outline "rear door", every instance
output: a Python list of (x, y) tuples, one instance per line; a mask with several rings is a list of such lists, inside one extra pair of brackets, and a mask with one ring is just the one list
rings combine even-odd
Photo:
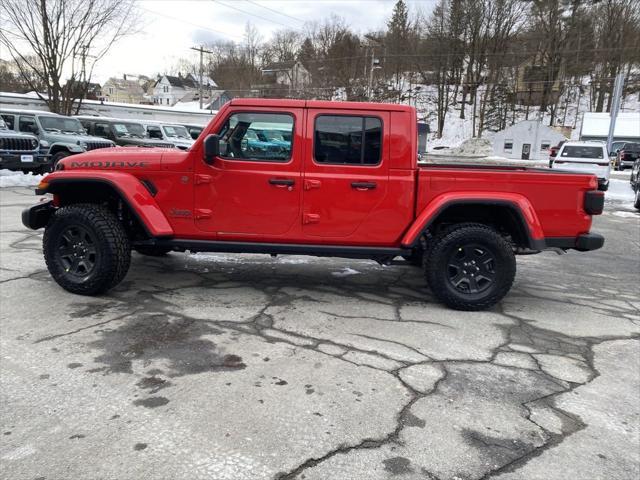
[(384, 141), (389, 135), (389, 116), (388, 112), (352, 111), (347, 115), (336, 115), (320, 109), (309, 109), (307, 117), (307, 148), (305, 152), (303, 206), (303, 236), (314, 239), (321, 237), (330, 242), (368, 244), (367, 232), (372, 228), (377, 230), (375, 223), (384, 220), (380, 218), (373, 219), (372, 214), (385, 198), (388, 188), (389, 163), (388, 146)]

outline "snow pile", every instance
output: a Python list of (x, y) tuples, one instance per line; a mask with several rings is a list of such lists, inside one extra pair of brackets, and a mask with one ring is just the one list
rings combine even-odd
[(484, 138), (469, 138), (456, 147), (443, 149), (433, 150), (427, 153), (427, 157), (431, 154), (444, 156), (467, 157), (485, 157), (493, 154), (493, 146), (491, 140)]
[(3, 169), (0, 172), (0, 188), (11, 187), (29, 187), (36, 186), (42, 179), (44, 175), (35, 175), (31, 173), (26, 174), (18, 171), (14, 171)]

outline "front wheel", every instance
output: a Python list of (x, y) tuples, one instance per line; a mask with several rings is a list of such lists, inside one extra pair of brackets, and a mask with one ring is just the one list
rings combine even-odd
[(466, 224), (448, 231), (438, 238), (425, 261), (425, 276), (430, 287), (437, 299), (451, 308), (459, 310), (475, 311), (489, 308), (501, 300), (509, 291), (515, 278), (516, 262), (512, 247), (496, 230), (481, 224)]
[(635, 194), (634, 207), (639, 210), (640, 210), (640, 188), (637, 188)]
[(130, 243), (123, 226), (109, 210), (101, 206), (92, 204), (76, 204), (60, 208), (52, 216), (44, 232), (43, 251), (48, 270), (56, 282), (63, 288), (72, 293), (83, 295), (93, 295), (105, 292), (119, 283), (127, 273), (130, 263)]
[(55, 171), (58, 162), (67, 157), (70, 156), (70, 153), (66, 151), (60, 151), (58, 152), (52, 156), (51, 162), (50, 169), (51, 172)]

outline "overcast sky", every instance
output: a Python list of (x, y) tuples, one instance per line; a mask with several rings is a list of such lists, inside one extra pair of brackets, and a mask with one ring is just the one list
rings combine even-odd
[[(266, 40), (278, 29), (290, 28), (302, 30), (305, 22), (322, 20), (334, 13), (342, 17), (356, 32), (364, 32), (383, 28), (391, 14), (395, 0), (312, 0), (306, 1), (288, 0), (137, 0), (142, 22), (140, 32), (121, 40), (96, 67), (93, 80), (102, 83), (111, 76), (121, 76), (125, 73), (151, 75), (170, 69), (181, 58), (196, 58), (197, 53), (188, 49), (193, 46), (219, 39), (242, 41), (245, 24), (251, 22)], [(430, 10), (436, 0), (405, 0), (411, 9)]]

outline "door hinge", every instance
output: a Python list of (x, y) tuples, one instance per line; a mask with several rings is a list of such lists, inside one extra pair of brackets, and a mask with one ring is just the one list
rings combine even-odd
[(318, 214), (306, 213), (307, 214), (303, 214), (303, 224), (308, 224), (319, 223), (320, 219), (320, 215)]
[(314, 188), (320, 188), (321, 186), (321, 182), (322, 181), (318, 180), (305, 179), (304, 184), (304, 189), (306, 190), (310, 190)]
[(212, 211), (208, 209), (195, 209), (195, 213), (194, 218), (197, 220), (211, 218)]
[(195, 177), (194, 181), (195, 185), (206, 184), (210, 183), (212, 178), (210, 175), (198, 174), (196, 174)]

